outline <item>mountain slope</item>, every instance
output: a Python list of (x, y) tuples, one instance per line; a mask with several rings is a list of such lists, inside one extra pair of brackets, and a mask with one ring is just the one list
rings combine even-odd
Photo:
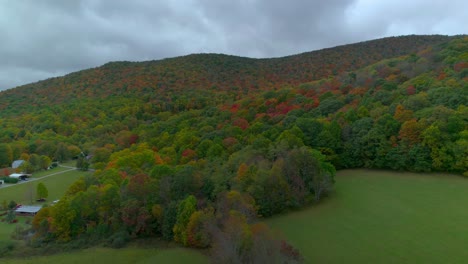
[(342, 46), (280, 58), (266, 59), (253, 59), (217, 54), (196, 54), (180, 57), (156, 61), (140, 62), (115, 62), (106, 64), (100, 67), (70, 74), (63, 77), (53, 78), (6, 91), (0, 93), (0, 110), (12, 109), (13, 115), (32, 106), (42, 106), (58, 104), (79, 98), (105, 98), (112, 95), (131, 94), (137, 96), (143, 96), (155, 92), (163, 93), (167, 90), (174, 91), (182, 91), (189, 88), (222, 90), (231, 91), (268, 90), (297, 85), (302, 83), (329, 77), (345, 71), (352, 71), (379, 61), (383, 59), (391, 58), (416, 52), (426, 47), (447, 41), (454, 37), (436, 36), (408, 36), (387, 38)]

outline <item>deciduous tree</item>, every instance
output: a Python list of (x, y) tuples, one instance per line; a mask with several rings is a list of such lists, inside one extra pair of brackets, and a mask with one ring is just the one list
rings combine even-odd
[(38, 199), (44, 199), (48, 198), (48, 190), (43, 182), (37, 184), (36, 193), (37, 200)]

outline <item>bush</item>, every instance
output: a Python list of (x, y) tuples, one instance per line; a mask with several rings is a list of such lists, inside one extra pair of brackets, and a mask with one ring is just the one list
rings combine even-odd
[(9, 202), (8, 207), (11, 211), (12, 210), (16, 208), (17, 204), (16, 202), (12, 200), (12, 201)]
[(0, 257), (2, 257), (6, 256), (7, 253), (12, 251), (15, 247), (15, 244), (12, 242), (0, 242)]
[(3, 180), (5, 183), (14, 184), (18, 183), (18, 179), (16, 178), (4, 177), (0, 177), (0, 180)]
[(77, 237), (79, 238), (73, 239), (67, 243), (62, 245), (64, 250), (68, 251), (71, 250), (82, 249), (87, 248), (93, 245), (93, 243), (89, 243), (91, 242), (85, 237)]
[(110, 237), (108, 241), (108, 245), (113, 248), (121, 248), (125, 246), (130, 240), (130, 235), (125, 231), (119, 231)]
[(10, 210), (7, 214), (6, 218), (5, 218), (8, 223), (16, 223), (19, 221), (16, 219), (16, 215), (14, 211), (12, 210)]
[[(11, 237), (12, 239), (21, 240), (26, 238), (29, 234), (30, 230), (20, 225), (16, 225), (15, 230), (12, 232)], [(19, 221), (15, 219), (14, 221), (18, 222), (16, 221)]]

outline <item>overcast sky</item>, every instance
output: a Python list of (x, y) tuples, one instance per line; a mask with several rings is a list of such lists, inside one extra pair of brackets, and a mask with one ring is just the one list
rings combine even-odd
[(451, 35), (468, 33), (468, 0), (395, 0), (389, 1), (367, 0), (176, 0), (153, 0), (0, 0), (0, 90), (100, 65), (110, 61), (126, 60), (135, 61), (158, 59), (196, 53), (222, 53), (252, 57), (276, 57), (389, 36), (413, 34), (438, 34)]

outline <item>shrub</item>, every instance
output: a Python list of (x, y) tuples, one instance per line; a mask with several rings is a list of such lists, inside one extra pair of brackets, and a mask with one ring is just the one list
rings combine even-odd
[(16, 208), (17, 204), (16, 202), (12, 200), (12, 201), (9, 202), (8, 207), (11, 211), (12, 210)]
[(125, 231), (120, 231), (118, 232), (117, 232), (109, 238), (108, 243), (109, 246), (113, 248), (121, 248), (125, 246), (130, 240), (130, 235)]
[(0, 180), (3, 180), (5, 183), (14, 184), (18, 183), (18, 179), (16, 178), (4, 177), (0, 177)]
[(7, 215), (6, 217), (6, 221), (9, 223), (16, 223), (19, 221), (16, 219), (16, 215), (14, 211), (12, 210), (10, 210)]
[(2, 257), (6, 256), (7, 253), (12, 251), (15, 247), (15, 244), (12, 242), (0, 242), (0, 257)]

